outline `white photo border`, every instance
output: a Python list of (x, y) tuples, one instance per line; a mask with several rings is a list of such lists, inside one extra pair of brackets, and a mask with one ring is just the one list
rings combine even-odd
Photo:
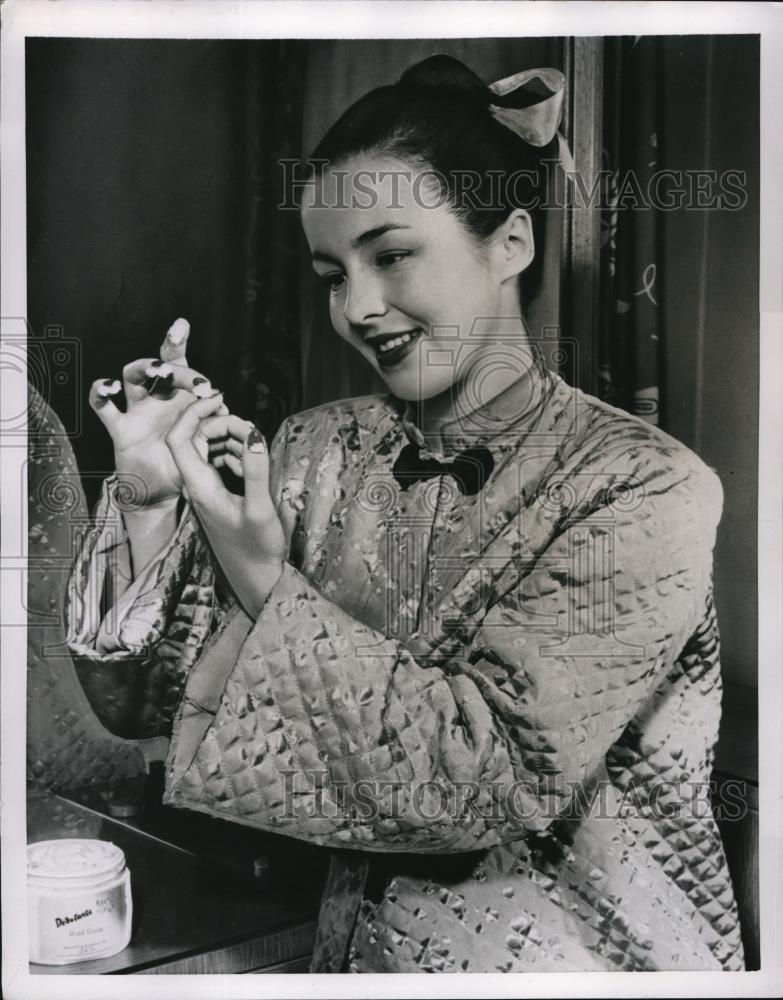
[[(422, 980), (420, 975), (258, 975), (133, 976), (30, 976), (27, 959), (25, 753), (26, 612), (24, 607), (25, 565), (18, 539), (26, 539), (26, 450), (16, 436), (12, 447), (0, 439), (2, 546), (0, 586), (2, 727), (1, 746), (3, 994), (11, 1000), (43, 998), (170, 997), (366, 997), (431, 996), (647, 997), (778, 996), (783, 993), (783, 841), (783, 724), (781, 611), (783, 595), (783, 205), (783, 5), (759, 3), (519, 2), (428, 0), (114, 0), (7, 0), (2, 5), (0, 112), (1, 247), (0, 312), (2, 337), (26, 314), (25, 40), (26, 36), (148, 38), (401, 38), (564, 36), (659, 34), (759, 34), (761, 38), (761, 169), (759, 530), (760, 850), (761, 971), (736, 973), (459, 974)], [(0, 366), (0, 416), (3, 420), (26, 409), (26, 373)]]

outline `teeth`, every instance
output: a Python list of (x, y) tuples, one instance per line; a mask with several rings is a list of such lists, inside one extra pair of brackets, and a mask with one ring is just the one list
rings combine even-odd
[(412, 334), (406, 333), (387, 341), (380, 345), (380, 351), (384, 352), (387, 351), (392, 350), (408, 342), (412, 339)]

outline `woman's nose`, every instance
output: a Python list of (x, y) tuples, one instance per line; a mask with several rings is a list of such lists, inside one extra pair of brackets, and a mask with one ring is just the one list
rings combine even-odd
[(386, 309), (381, 282), (367, 277), (361, 277), (348, 281), (344, 303), (344, 316), (349, 325), (359, 327), (365, 326), (369, 322), (385, 313)]

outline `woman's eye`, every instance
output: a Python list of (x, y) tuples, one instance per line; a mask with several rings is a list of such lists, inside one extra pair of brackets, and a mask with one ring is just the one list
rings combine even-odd
[[(410, 251), (387, 251), (378, 255), (377, 260), (377, 265), (383, 268), (391, 267), (401, 262), (412, 255)], [(332, 272), (324, 275), (320, 274), (316, 275), (328, 288), (331, 292), (335, 292), (344, 284), (346, 277), (342, 272)]]
[(409, 251), (393, 251), (380, 254), (378, 258), (378, 264), (382, 266), (393, 266), (409, 256)]
[(319, 279), (324, 282), (330, 291), (336, 291), (344, 281), (344, 276), (340, 273), (335, 272), (325, 275), (318, 275)]

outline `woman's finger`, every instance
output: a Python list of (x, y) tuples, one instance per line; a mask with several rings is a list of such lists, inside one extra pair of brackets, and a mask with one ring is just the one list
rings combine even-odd
[(112, 432), (118, 419), (122, 414), (111, 398), (121, 392), (122, 386), (119, 380), (105, 379), (100, 379), (92, 383), (89, 395), (89, 404), (110, 432)]
[(242, 445), (254, 426), (253, 423), (233, 415), (218, 415), (202, 420), (199, 428), (200, 432), (209, 439), (228, 437), (236, 438)]
[(175, 368), (172, 364), (158, 360), (154, 360), (145, 371), (147, 378), (146, 388), (148, 396), (167, 401), (172, 398), (177, 390), (174, 384), (174, 376)]
[(206, 398), (212, 395), (214, 390), (210, 382), (202, 373), (183, 364), (178, 365), (173, 362), (163, 362), (156, 359), (151, 362), (144, 371), (148, 382), (148, 392), (151, 387), (149, 384), (150, 380), (159, 379), (164, 379), (170, 390), (180, 389), (191, 392), (198, 398)]
[(142, 358), (125, 365), (122, 371), (122, 380), (124, 392), (129, 404), (147, 398), (149, 381), (146, 371), (154, 362), (161, 363), (157, 358)]
[(202, 504), (208, 507), (210, 498), (214, 499), (215, 490), (223, 488), (217, 473), (204, 459), (197, 448), (195, 440), (201, 420), (213, 414), (222, 403), (222, 394), (216, 390), (213, 396), (205, 399), (197, 399), (184, 410), (166, 437), (166, 442), (193, 502), (197, 505)]
[(249, 519), (261, 522), (275, 514), (274, 507), (269, 492), (269, 457), (266, 442), (260, 431), (255, 426), (246, 438), (242, 457), (245, 485), (244, 512)]
[(224, 467), (228, 467), (237, 477), (242, 478), (244, 474), (242, 463), (240, 459), (229, 453), (224, 453), (215, 457), (212, 463), (215, 468)]
[(214, 415), (222, 403), (222, 394), (220, 390), (215, 389), (209, 397), (202, 399), (196, 399), (185, 408), (167, 436), (167, 443), (172, 444), (176, 447), (185, 442), (191, 442), (200, 429), (200, 424), (204, 419)]
[(126, 395), (131, 403), (136, 403), (150, 396), (167, 401), (177, 390), (188, 390), (198, 397), (204, 398), (211, 395), (214, 391), (208, 379), (198, 371), (183, 365), (161, 361), (160, 359), (141, 359), (125, 366), (123, 373)]
[(178, 318), (169, 329), (160, 348), (160, 359), (178, 366), (187, 366), (186, 354), (187, 344), (190, 328), (188, 321), (183, 318)]
[(227, 452), (241, 459), (243, 453), (244, 447), (242, 443), (230, 437), (222, 438), (209, 440), (208, 452), (211, 458), (223, 454)]
[(128, 364), (122, 369), (123, 385), (127, 399), (138, 401), (148, 396), (153, 381), (158, 379), (160, 385), (168, 383), (172, 389), (185, 389), (203, 398), (212, 394), (213, 389), (209, 380), (200, 372), (187, 366), (183, 363), (167, 362), (157, 358), (142, 358)]

